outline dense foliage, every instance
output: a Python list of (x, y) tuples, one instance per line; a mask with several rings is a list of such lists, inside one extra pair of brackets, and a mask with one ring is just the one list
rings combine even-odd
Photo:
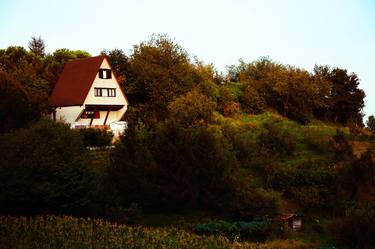
[(114, 135), (111, 131), (104, 130), (95, 128), (83, 128), (78, 131), (82, 134), (83, 138), (83, 143), (85, 147), (97, 147), (110, 146)]
[(347, 211), (345, 217), (335, 220), (329, 224), (329, 229), (331, 233), (340, 243), (343, 248), (373, 248), (375, 244), (375, 240), (374, 236), (375, 230), (375, 208), (374, 203), (370, 203), (366, 205), (350, 207)]
[(22, 129), (0, 136), (0, 154), (2, 159), (0, 163), (0, 213), (19, 214), (56, 213), (83, 214), (87, 213), (90, 200), (90, 195), (94, 189), (92, 173), (89, 167), (85, 149), (82, 144), (82, 140), (78, 132), (70, 130), (69, 126), (48, 121), (43, 120), (26, 129)]
[(109, 170), (109, 178), (114, 188), (118, 191), (125, 206), (135, 201), (148, 210), (163, 209), (174, 209), (203, 207), (219, 210), (226, 206), (233, 190), (231, 175), (236, 166), (235, 157), (224, 137), (219, 132), (206, 127), (177, 128), (168, 124), (162, 124), (153, 132), (141, 124), (128, 130), (123, 140), (112, 152)]

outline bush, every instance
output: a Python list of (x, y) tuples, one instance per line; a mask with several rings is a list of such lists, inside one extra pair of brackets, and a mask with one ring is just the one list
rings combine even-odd
[(252, 134), (253, 132), (251, 128), (246, 127), (237, 125), (231, 122), (226, 122), (222, 122), (220, 127), (223, 134), (226, 139), (232, 146), (237, 158), (242, 165), (246, 165), (250, 161), (254, 160), (255, 147), (255, 143)]
[(86, 151), (83, 146), (81, 137), (78, 132), (72, 130), (66, 125), (45, 120), (42, 120), (26, 129), (21, 129), (12, 133), (6, 134), (0, 137), (0, 155), (2, 159), (0, 162), (0, 212), (12, 214), (57, 213), (83, 214), (87, 212), (90, 202), (91, 192), (94, 188), (91, 172), (86, 155)]
[(231, 204), (233, 213), (236, 218), (245, 219), (251, 219), (269, 216), (273, 216), (279, 214), (280, 210), (280, 197), (276, 194), (274, 192), (266, 191), (262, 189), (253, 189), (243, 184), (239, 184), (235, 192), (234, 197)]
[(20, 83), (14, 79), (9, 75), (5, 73), (0, 70), (0, 133), (8, 132), (13, 129), (23, 127), (31, 121), (33, 117), (29, 114), (33, 111), (32, 110), (29, 99), (26, 92)]
[(329, 146), (330, 138), (329, 136), (321, 136), (321, 131), (317, 132), (318, 131), (309, 130), (306, 132), (305, 139), (305, 143), (308, 145), (309, 149), (313, 150), (319, 153), (328, 153), (332, 152), (332, 148)]
[(291, 155), (293, 154), (296, 147), (296, 139), (293, 135), (286, 131), (279, 128), (276, 123), (267, 122), (263, 125), (263, 129), (260, 135), (258, 136), (257, 141), (259, 149), (265, 149), (271, 153), (282, 156)]
[(180, 128), (173, 125), (161, 123), (154, 131), (140, 124), (136, 127), (129, 127), (124, 138), (111, 153), (111, 163), (109, 169), (109, 180), (118, 193), (123, 206), (127, 206), (134, 202), (138, 203), (147, 211), (177, 209), (192, 207), (203, 207), (217, 210), (227, 207), (231, 197), (233, 189), (230, 176), (237, 163), (235, 156), (226, 140), (219, 131), (203, 126), (196, 126), (188, 128)]
[(327, 196), (327, 192), (328, 192), (326, 188), (318, 186), (303, 186), (299, 187), (293, 187), (290, 189), (290, 193), (293, 199), (297, 201), (302, 207), (307, 208), (319, 208), (323, 207), (327, 205), (327, 201), (325, 197)]
[(240, 103), (243, 110), (247, 113), (253, 114), (257, 114), (262, 113), (266, 106), (266, 102), (264, 98), (263, 98), (255, 87), (251, 84), (246, 84), (245, 87), (243, 94), (240, 97)]
[(226, 103), (225, 102), (223, 112), (224, 116), (230, 117), (234, 117), (236, 115), (240, 113), (240, 104), (237, 102), (231, 101)]
[(335, 169), (325, 162), (306, 161), (294, 167), (276, 167), (269, 177), (269, 183), (273, 188), (284, 192), (286, 196), (298, 202), (302, 208), (308, 209), (313, 208), (326, 208), (331, 206), (334, 197), (335, 185), (333, 184), (336, 180), (336, 174)]
[(183, 126), (187, 126), (195, 124), (201, 122), (210, 122), (212, 118), (212, 114), (216, 107), (216, 103), (209, 97), (200, 93), (198, 90), (194, 89), (193, 90), (184, 95), (177, 98), (172, 102), (168, 105), (169, 114), (169, 118), (178, 124)]
[(207, 223), (203, 223), (197, 224), (193, 226), (193, 231), (201, 234), (218, 235), (225, 235), (230, 237), (234, 240), (248, 240), (263, 241), (268, 238), (272, 236), (279, 235), (281, 232), (280, 226), (277, 222), (272, 222), (269, 220), (263, 220), (247, 222), (228, 222), (221, 220), (215, 220)]
[(100, 147), (107, 146), (111, 145), (112, 139), (114, 135), (111, 131), (101, 130), (103, 129), (89, 128), (84, 128), (79, 130), (83, 137), (83, 143), (85, 147)]
[(374, 248), (375, 244), (375, 203), (355, 207), (347, 211), (347, 216), (343, 218), (335, 220), (328, 225), (328, 228), (330, 232), (344, 248)]

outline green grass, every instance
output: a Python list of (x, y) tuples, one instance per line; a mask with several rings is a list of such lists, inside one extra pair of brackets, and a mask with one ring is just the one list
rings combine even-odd
[(223, 236), (201, 236), (175, 227), (161, 228), (133, 227), (124, 225), (112, 224), (101, 220), (66, 217), (47, 216), (34, 218), (18, 217), (0, 217), (0, 248), (40, 248), (47, 249), (72, 248), (89, 249), (100, 248), (142, 248), (142, 249), (155, 248), (219, 248), (278, 249), (303, 249), (312, 248), (317, 245), (297, 239), (290, 239), (270, 241), (263, 243), (256, 243), (231, 241), (227, 238)]

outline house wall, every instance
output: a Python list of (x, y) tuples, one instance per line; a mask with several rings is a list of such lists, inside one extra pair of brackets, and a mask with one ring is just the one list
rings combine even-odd
[[(88, 126), (90, 123), (91, 119), (83, 119), (81, 118), (77, 119), (81, 114), (84, 109), (84, 106), (73, 106), (69, 107), (60, 107), (56, 108), (56, 121), (67, 123), (73, 128), (77, 126)], [(119, 121), (122, 117), (126, 110), (125, 106), (124, 108), (121, 109), (117, 111), (110, 111), (105, 125), (109, 125), (110, 123)], [(98, 119), (93, 119), (92, 124), (93, 125), (103, 125), (106, 117), (107, 113), (106, 111), (100, 111), (100, 118)], [(51, 115), (51, 118), (53, 118), (53, 115)]]
[(76, 121), (77, 117), (80, 115), (84, 108), (84, 106), (71, 106), (67, 107), (57, 107), (55, 111), (56, 111), (56, 121), (64, 122), (70, 124), (72, 127)]
[[(106, 125), (108, 125), (113, 122), (119, 121), (122, 117), (125, 112), (125, 107), (117, 111), (110, 111), (106, 123)], [(93, 119), (92, 125), (103, 125), (104, 123), (107, 112), (105, 111), (100, 111), (100, 118), (98, 119)], [(89, 125), (91, 119), (80, 119), (75, 123), (78, 125)]]
[[(123, 105), (127, 106), (128, 104), (126, 99), (120, 88), (119, 84), (117, 82), (112, 71), (112, 78), (110, 79), (100, 79), (99, 77), (99, 73), (97, 73), (94, 81), (85, 100), (84, 104), (87, 104), (91, 105), (95, 104), (100, 105)], [(95, 96), (94, 89), (95, 88), (115, 88), (116, 90), (116, 97), (99, 97)], [(100, 67), (100, 68), (105, 69), (110, 69), (109, 63), (108, 63), (106, 59), (104, 59)]]

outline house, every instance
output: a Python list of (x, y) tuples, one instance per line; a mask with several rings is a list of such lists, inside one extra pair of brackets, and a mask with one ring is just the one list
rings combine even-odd
[(49, 99), (50, 103), (53, 107), (51, 118), (56, 121), (62, 121), (68, 123), (72, 128), (93, 127), (111, 129), (114, 131), (115, 135), (123, 132), (126, 127), (126, 122), (120, 121), (127, 109), (128, 103), (127, 99), (114, 75), (110, 65), (106, 56), (96, 56), (67, 62), (54, 89)]

